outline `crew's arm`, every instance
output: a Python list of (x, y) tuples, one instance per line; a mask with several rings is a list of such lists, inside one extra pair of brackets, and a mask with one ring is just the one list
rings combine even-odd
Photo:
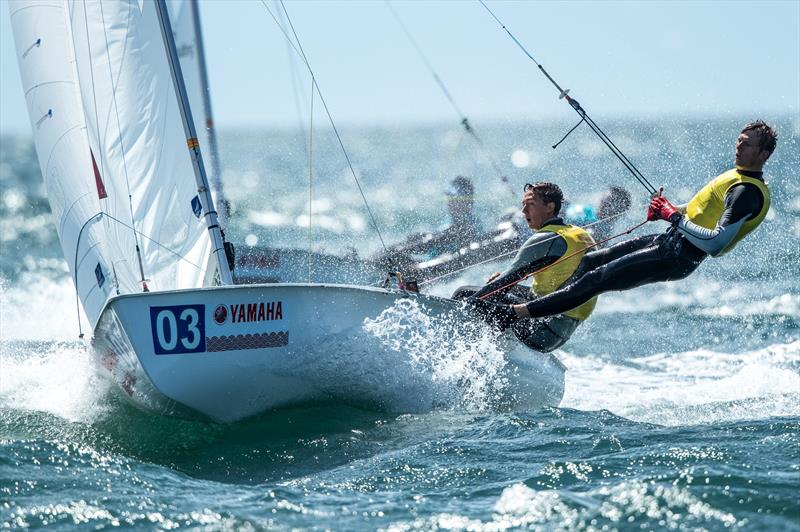
[(753, 185), (747, 184), (739, 184), (732, 187), (727, 193), (725, 199), (725, 208), (714, 229), (708, 229), (691, 222), (686, 216), (682, 216), (677, 224), (678, 229), (693, 245), (713, 256), (719, 255), (730, 243), (735, 237), (744, 223), (759, 213), (763, 205), (763, 197), (759, 189)]
[(507, 287), (503, 291), (512, 288), (509, 286), (531, 273), (554, 262), (566, 252), (567, 246), (563, 238), (555, 233), (545, 232), (535, 234), (528, 239), (519, 250), (512, 264), (501, 274), (483, 287), (474, 295), (478, 297), (491, 293), (503, 287)]

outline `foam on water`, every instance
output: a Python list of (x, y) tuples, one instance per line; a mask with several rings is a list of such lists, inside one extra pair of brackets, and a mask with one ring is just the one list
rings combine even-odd
[(0, 363), (2, 367), (2, 377), (0, 381), (0, 408), (22, 411), (34, 411), (50, 413), (69, 421), (91, 422), (102, 416), (107, 411), (103, 398), (110, 385), (95, 376), (88, 351), (82, 344), (75, 342), (69, 343), (9, 342), (3, 341), (0, 345)]
[(446, 513), (394, 524), (381, 530), (395, 532), (447, 529), (493, 532), (541, 527), (552, 530), (594, 529), (593, 525), (599, 521), (610, 523), (612, 527), (635, 522), (639, 519), (658, 522), (661, 527), (671, 529), (681, 528), (688, 522), (704, 527), (710, 524), (726, 528), (744, 525), (746, 521), (737, 519), (733, 514), (716, 509), (693, 494), (686, 487), (656, 485), (641, 481), (635, 480), (593, 489), (578, 496), (554, 490), (535, 490), (520, 482), (504, 489), (493, 508), (492, 518), (485, 521), (451, 513)]
[(560, 357), (568, 367), (565, 395), (561, 406), (585, 410), (606, 409), (629, 419), (667, 425), (690, 425), (746, 419), (761, 419), (772, 416), (800, 416), (800, 375), (796, 367), (800, 350), (800, 340), (749, 352), (733, 354), (716, 352), (704, 349), (682, 353), (660, 353), (632, 359), (623, 364), (617, 364), (589, 356), (574, 356), (562, 352)]

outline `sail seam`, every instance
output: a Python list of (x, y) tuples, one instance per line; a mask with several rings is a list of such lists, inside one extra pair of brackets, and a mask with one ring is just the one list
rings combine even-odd
[(50, 8), (63, 9), (63, 6), (58, 4), (37, 4), (33, 5), (26, 5), (15, 10), (10, 12), (8, 16), (13, 17), (22, 11), (27, 9), (42, 8)]
[(47, 162), (45, 166), (45, 173), (43, 177), (49, 173), (51, 165), (51, 161), (54, 153), (59, 145), (66, 135), (67, 135), (75, 129), (79, 129), (83, 126), (80, 124), (76, 124), (70, 128), (65, 131), (53, 144), (49, 154)]
[(31, 91), (44, 86), (55, 84), (74, 84), (74, 80), (53, 80), (55, 81), (50, 81), (37, 84), (31, 87), (25, 92), (25, 96), (27, 97)]

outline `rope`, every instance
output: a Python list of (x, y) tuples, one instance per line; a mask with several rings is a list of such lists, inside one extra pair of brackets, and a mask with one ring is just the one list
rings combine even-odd
[[(461, 268), (453, 271), (448, 272), (433, 278), (420, 282), (419, 285), (422, 286), (432, 283), (439, 280), (462, 272), (474, 267), (479, 266), (516, 254), (518, 251), (510, 251)], [(623, 215), (626, 213), (618, 213), (618, 214), (610, 216), (580, 227), (587, 229), (596, 225), (610, 221)], [(545, 244), (559, 237), (559, 235), (555, 234), (554, 235), (534, 244), (536, 246)]]
[(318, 96), (319, 96), (336, 138), (345, 158), (351, 174), (356, 184), (361, 197), (370, 219), (372, 225), (378, 236), (384, 251), (388, 254), (389, 252), (377, 222), (367, 200), (348, 153), (345, 147), (326, 102), (309, 62), (304, 52), (292, 22), (285, 7), (283, 0), (279, 1), (297, 43), (296, 47), (292, 39), (281, 25), (264, 0), (261, 0), (262, 4), (274, 21), (297, 54), (301, 57), (312, 79), (312, 83)]
[(311, 257), (313, 242), (312, 208), (313, 204), (313, 133), (314, 89), (313, 77), (312, 79), (310, 101), (309, 145), (308, 152), (309, 176), (309, 197), (308, 242), (307, 262), (308, 268), (308, 283), (311, 283), (312, 271), (312, 261)]
[[(305, 105), (305, 101), (301, 96), (299, 85), (302, 81), (300, 76), (301, 74), (297, 66), (297, 60), (293, 54), (292, 43), (286, 40), (286, 51), (290, 69), (290, 78), (292, 86), (293, 98), (298, 121), (298, 128), (303, 139), (302, 144), (305, 156), (308, 157), (308, 144), (305, 138), (306, 134), (305, 129), (305, 114), (309, 111)], [(281, 26), (283, 27), (284, 21), (282, 13), (279, 9), (280, 5), (279, 0), (273, 0), (276, 9), (281, 17)]]
[(624, 235), (629, 234), (645, 224), (649, 221), (645, 219), (644, 221), (631, 227), (623, 232), (582, 248), (570, 254), (563, 256), (552, 263), (526, 275), (517, 280), (500, 287), (480, 297), (480, 299), (485, 300), (495, 294), (511, 287), (529, 278), (545, 271), (564, 261), (595, 247)]
[(404, 23), (389, 1), (385, 0), (385, 4), (427, 68), (442, 92), (445, 96), (458, 116), (461, 124), (466, 132), (470, 134), (477, 144), (483, 155), (492, 167), (499, 178), (504, 184), (509, 193), (513, 196), (516, 196), (508, 180), (496, 160), (471, 125), (468, 118), (457, 104), (450, 92)]
[[(595, 122), (590, 118), (586, 112), (581, 106), (578, 101), (568, 96), (569, 89), (562, 89), (559, 85), (542, 66), (489, 8), (483, 0), (478, 0), (481, 4), (491, 16), (502, 28), (520, 49), (539, 69), (542, 73), (556, 88), (559, 92), (559, 99), (565, 99), (581, 118), (583, 120), (579, 124), (584, 121), (625, 167), (652, 196), (656, 194), (656, 189), (638, 169)], [(567, 135), (576, 129), (573, 128)]]

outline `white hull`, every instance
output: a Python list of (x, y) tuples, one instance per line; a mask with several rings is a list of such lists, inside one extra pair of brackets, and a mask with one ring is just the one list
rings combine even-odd
[[(159, 412), (178, 415), (185, 407), (221, 422), (232, 422), (273, 409), (320, 401), (331, 401), (394, 412), (423, 412), (459, 400), (448, 392), (435, 368), (427, 366), (419, 345), (433, 346), (432, 351), (446, 352), (454, 337), (464, 338), (457, 326), (469, 321), (455, 301), (399, 291), (338, 285), (271, 284), (211, 288), (119, 296), (110, 300), (99, 321), (92, 344), (97, 361), (136, 404)], [(508, 335), (498, 338), (505, 360), (485, 376), (503, 385), (493, 386), (492, 405), (526, 409), (559, 404), (564, 390), (564, 366), (552, 355), (533, 352)], [(422, 326), (407, 323), (409, 308), (422, 320), (439, 320)], [(437, 323), (449, 331), (436, 348)], [(464, 334), (479, 334), (474, 326)]]

